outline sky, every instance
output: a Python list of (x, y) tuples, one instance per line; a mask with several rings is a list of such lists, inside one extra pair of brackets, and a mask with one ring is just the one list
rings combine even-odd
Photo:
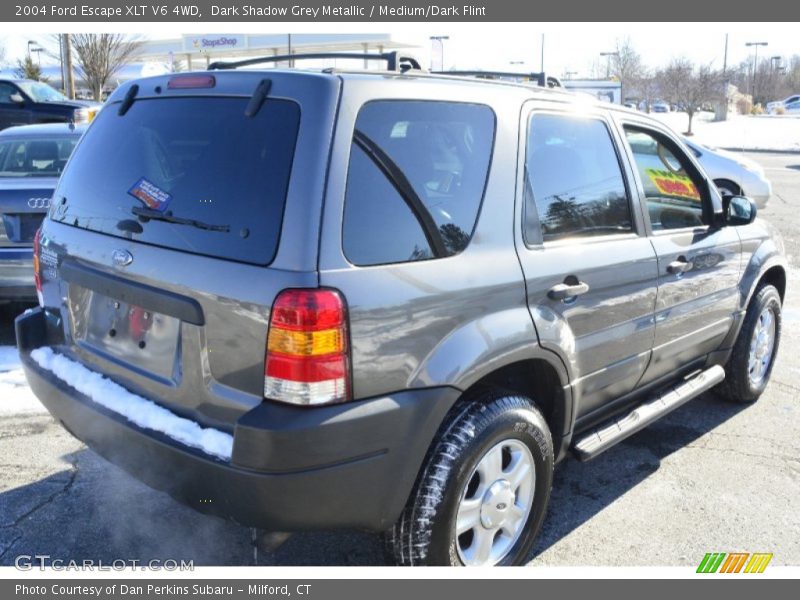
[[(752, 57), (752, 49), (745, 46), (745, 42), (768, 42), (769, 46), (759, 48), (759, 56), (789, 56), (800, 53), (800, 39), (796, 23), (494, 23), (474, 24), (354, 24), (345, 27), (350, 32), (389, 32), (397, 40), (418, 46), (416, 54), (429, 64), (432, 45), (428, 37), (435, 35), (450, 36), (444, 43), (444, 68), (539, 71), (541, 62), (542, 33), (544, 36), (544, 65), (547, 72), (562, 76), (570, 70), (578, 73), (572, 77), (585, 77), (605, 70), (606, 61), (599, 53), (615, 50), (618, 41), (628, 38), (648, 66), (663, 66), (672, 58), (683, 57), (718, 68), (722, 67), (726, 34), (728, 34), (728, 65), (736, 65)], [(150, 32), (143, 37), (150, 39), (168, 39), (182, 33), (190, 34), (285, 32), (306, 32), (323, 33), (346, 30), (341, 25), (318, 23), (292, 25), (271, 23), (227, 24), (201, 23), (163, 24), (117, 24), (113, 28), (131, 33)], [(25, 54), (28, 40), (46, 40), (49, 33), (68, 28), (72, 31), (109, 31), (108, 23), (88, 24), (35, 24), (20, 35), (18, 25), (0, 24), (0, 43), (6, 50), (6, 63), (14, 63)]]

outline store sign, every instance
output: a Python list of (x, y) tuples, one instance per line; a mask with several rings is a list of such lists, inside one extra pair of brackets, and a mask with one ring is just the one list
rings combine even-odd
[(189, 52), (223, 52), (235, 50), (241, 50), (247, 48), (246, 36), (233, 34), (215, 34), (211, 35), (204, 35), (188, 36), (184, 37), (184, 49)]

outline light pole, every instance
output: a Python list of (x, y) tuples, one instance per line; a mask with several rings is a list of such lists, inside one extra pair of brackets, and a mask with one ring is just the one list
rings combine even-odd
[(566, 71), (565, 70), (564, 75), (567, 80), (571, 80), (572, 75), (575, 75), (579, 72), (575, 71)]
[[(436, 36), (430, 36), (429, 38), (432, 44), (438, 45), (439, 54), (440, 70), (444, 71), (444, 41), (449, 40), (449, 36), (445, 35), (440, 35)], [(435, 70), (433, 63), (433, 55), (431, 58), (431, 71)]]
[(607, 64), (606, 79), (610, 79), (610, 69), (611, 57), (618, 57), (620, 52), (614, 51), (612, 52), (601, 52), (600, 55), (602, 57), (606, 57)]
[(756, 102), (756, 77), (758, 65), (758, 46), (768, 46), (768, 42), (746, 42), (745, 45), (747, 47), (755, 47), (754, 53), (753, 70), (752, 86), (751, 88), (753, 104), (757, 103)]

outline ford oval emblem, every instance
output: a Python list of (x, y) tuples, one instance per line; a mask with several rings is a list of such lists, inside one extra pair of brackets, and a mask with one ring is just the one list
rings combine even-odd
[(113, 252), (112, 257), (112, 262), (115, 267), (123, 267), (127, 266), (133, 262), (133, 258), (132, 254), (128, 251), (123, 249), (118, 249)]

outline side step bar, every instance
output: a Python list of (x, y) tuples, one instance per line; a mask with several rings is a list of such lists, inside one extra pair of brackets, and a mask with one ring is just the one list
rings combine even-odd
[(593, 458), (677, 408), (693, 398), (710, 389), (725, 379), (725, 372), (721, 366), (715, 365), (674, 386), (663, 391), (654, 398), (639, 405), (627, 414), (615, 418), (600, 425), (579, 438), (573, 448), (579, 460), (585, 461)]

